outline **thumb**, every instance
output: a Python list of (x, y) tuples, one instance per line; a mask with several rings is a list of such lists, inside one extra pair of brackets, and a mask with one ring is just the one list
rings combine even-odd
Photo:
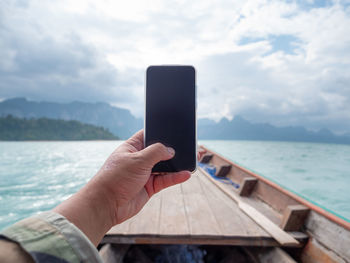
[(157, 163), (161, 161), (163, 161), (171, 159), (175, 155), (175, 151), (172, 147), (167, 147), (160, 143), (156, 143), (147, 147), (140, 151), (139, 152), (139, 153), (142, 157), (144, 161), (152, 167)]

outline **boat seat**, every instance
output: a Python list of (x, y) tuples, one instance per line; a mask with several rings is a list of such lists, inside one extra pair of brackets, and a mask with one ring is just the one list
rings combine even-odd
[(221, 165), (219, 168), (217, 174), (216, 172), (216, 176), (221, 177), (226, 177), (229, 172), (231, 171), (232, 165)]
[(206, 164), (208, 164), (211, 160), (213, 156), (213, 154), (207, 154), (203, 156), (200, 162)]

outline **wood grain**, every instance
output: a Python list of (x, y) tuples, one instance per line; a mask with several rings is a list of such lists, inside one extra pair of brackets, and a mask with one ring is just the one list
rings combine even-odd
[(161, 205), (160, 220), (159, 225), (160, 223), (160, 228), (159, 235), (189, 235), (189, 228), (184, 205), (184, 201), (182, 193), (181, 186), (180, 185), (176, 185), (160, 193), (162, 201)]
[(240, 209), (250, 217), (260, 226), (278, 241), (281, 245), (286, 246), (298, 246), (300, 243), (287, 233), (281, 229), (264, 215), (254, 208), (241, 200), (241, 198), (232, 192), (223, 187), (221, 183), (215, 180), (203, 170), (200, 168), (203, 174), (204, 174), (208, 177), (211, 182), (219, 188), (227, 195), (235, 201), (238, 205)]
[(304, 225), (304, 221), (305, 221), (310, 210), (310, 209), (303, 205), (294, 205), (292, 206), (288, 206), (285, 210), (283, 216), (282, 221), (280, 225), (283, 230), (288, 231), (299, 231), (302, 227)]
[(199, 181), (201, 186), (204, 190), (206, 199), (218, 221), (222, 230), (224, 236), (232, 236), (234, 235), (244, 237), (270, 237), (270, 235), (260, 227), (249, 217), (240, 210), (236, 202), (235, 202), (221, 191), (218, 187), (213, 187), (213, 184), (209, 181), (207, 177), (202, 174), (199, 177)]
[(128, 234), (153, 234), (157, 235), (159, 232), (159, 224), (161, 205), (162, 200), (161, 197), (163, 197), (159, 194), (154, 195), (151, 199), (145, 206), (131, 221), (129, 225)]
[(283, 246), (295, 246), (299, 244), (299, 242), (290, 235), (282, 230), (275, 224), (270, 220), (254, 208), (240, 201), (239, 206), (243, 212), (244, 211), (247, 215), (248, 215), (258, 224), (263, 228), (272, 236)]
[(186, 215), (188, 220), (190, 235), (208, 235), (221, 236), (222, 234), (217, 221), (211, 209), (199, 184), (198, 177), (200, 173), (198, 171), (193, 174), (188, 182), (181, 185), (185, 208)]
[(237, 200), (234, 200), (221, 189), (211, 182), (210, 177), (207, 177), (202, 171), (198, 170), (189, 180), (182, 184), (168, 188), (155, 195), (151, 199), (137, 215), (125, 222), (112, 228), (104, 238), (103, 242), (111, 242), (123, 244), (131, 244), (133, 243), (142, 244), (217, 244), (273, 246), (279, 245), (271, 235), (245, 213), (241, 209), (238, 205)]
[(239, 191), (239, 195), (242, 196), (246, 196), (246, 197), (250, 195), (254, 189), (255, 186), (258, 181), (256, 178), (248, 177), (247, 177), (243, 179), (243, 184), (242, 182)]

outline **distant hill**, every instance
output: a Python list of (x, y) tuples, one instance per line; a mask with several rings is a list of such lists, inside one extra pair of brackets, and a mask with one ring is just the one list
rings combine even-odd
[(97, 127), (89, 124), (84, 124), (77, 121), (71, 121), (57, 120), (45, 118), (33, 119), (25, 119), (14, 117), (10, 115), (9, 116), (0, 118), (0, 140), (5, 141), (39, 140), (114, 140), (118, 138), (107, 130), (101, 127)]
[[(134, 117), (128, 110), (112, 106), (106, 103), (95, 103), (75, 102), (67, 103), (39, 102), (29, 101), (23, 98), (15, 98), (0, 102), (0, 116), (6, 116), (9, 114), (23, 118), (38, 118), (43, 117), (55, 119), (73, 120), (104, 127), (120, 138), (125, 139), (129, 137), (135, 132), (143, 127), (143, 119)], [(327, 129), (322, 129), (316, 132), (307, 130), (303, 127), (276, 127), (270, 124), (264, 123), (252, 123), (237, 115), (232, 121), (224, 118), (218, 122), (208, 119), (199, 119), (197, 125), (198, 130), (197, 133), (199, 139), (237, 140), (257, 140), (290, 141), (318, 142), (350, 144), (350, 134), (341, 136), (337, 136)]]
[(104, 127), (120, 138), (125, 139), (132, 135), (135, 132), (143, 127), (143, 123), (142, 119), (135, 118), (128, 110), (112, 106), (106, 103), (88, 103), (75, 101), (70, 103), (41, 102), (29, 101), (24, 98), (15, 98), (6, 100), (0, 103), (0, 116), (5, 117), (3, 116), (11, 115), (22, 118), (39, 118), (44, 117), (53, 119), (76, 120), (85, 123)]
[(270, 124), (264, 123), (252, 123), (239, 116), (237, 116), (230, 121), (225, 118), (222, 119), (217, 123), (211, 120), (203, 119), (198, 120), (198, 129), (197, 134), (199, 139), (212, 139), (235, 140), (258, 140), (281, 141), (292, 141), (313, 142), (336, 143), (350, 144), (350, 137), (346, 135), (340, 136), (333, 134), (329, 129), (322, 129), (316, 132), (307, 130), (303, 127), (276, 127)]

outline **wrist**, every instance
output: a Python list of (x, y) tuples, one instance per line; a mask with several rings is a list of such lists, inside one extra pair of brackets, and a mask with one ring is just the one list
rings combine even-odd
[(113, 195), (109, 189), (105, 187), (101, 187), (101, 186), (91, 182), (91, 185), (89, 182), (81, 191), (81, 195), (85, 202), (86, 206), (88, 206), (91, 217), (95, 218), (101, 225), (106, 233), (115, 223), (115, 217), (116, 203), (113, 199)]
[(112, 209), (111, 208), (111, 199), (108, 198), (105, 190), (94, 183), (90, 182), (78, 192), (55, 208), (54, 211), (64, 216), (65, 217), (85, 234), (95, 246), (97, 246), (107, 231), (113, 226), (115, 217)]

